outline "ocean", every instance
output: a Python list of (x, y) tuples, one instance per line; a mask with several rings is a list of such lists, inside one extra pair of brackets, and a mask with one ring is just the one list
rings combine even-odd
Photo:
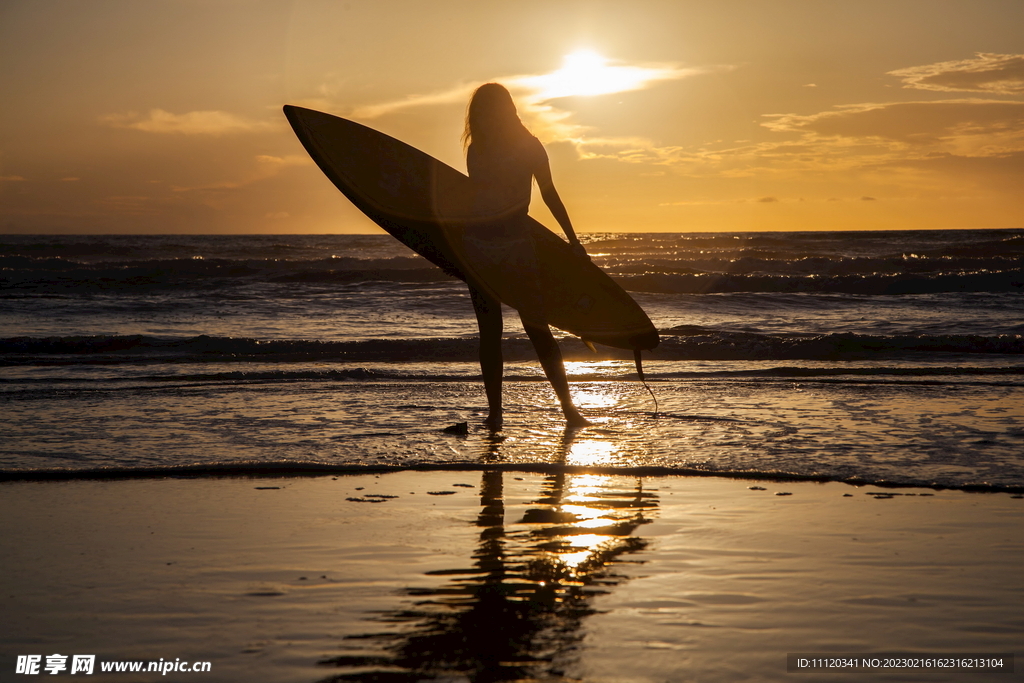
[[(643, 357), (650, 393), (638, 380), (629, 352), (599, 347), (595, 354), (570, 335), (560, 337), (576, 403), (596, 426), (569, 433), (514, 311), (506, 310), (506, 425), (497, 434), (483, 428), (486, 405), (477, 362), (476, 324), (466, 288), (387, 235), (292, 235), (0, 236), (0, 476), (76, 476), (141, 472), (259, 471), (269, 468), (352, 469), (498, 466), (690, 473), (1013, 491), (1024, 489), (1024, 230), (583, 234), (589, 254), (643, 306), (661, 333), (661, 345)], [(457, 422), (469, 422), (468, 435), (442, 431)]]

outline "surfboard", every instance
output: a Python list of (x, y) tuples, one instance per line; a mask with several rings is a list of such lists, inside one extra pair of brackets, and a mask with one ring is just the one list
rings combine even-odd
[[(318, 111), (289, 105), (283, 111), (304, 148), (322, 171), (349, 200), (379, 226), (450, 275), (468, 282), (514, 308), (524, 306), (516, 276), (476, 260), (464, 239), (466, 228), (471, 222), (471, 185), (468, 176), (411, 146), (364, 125)], [(568, 243), (530, 217), (528, 227), (534, 243), (547, 323), (590, 342), (631, 350), (652, 349), (659, 343), (658, 332), (642, 308), (612, 279), (588, 259), (575, 255)]]

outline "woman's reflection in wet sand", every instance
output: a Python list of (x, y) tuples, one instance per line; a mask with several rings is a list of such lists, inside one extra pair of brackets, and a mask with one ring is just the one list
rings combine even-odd
[[(451, 577), (448, 583), (437, 588), (406, 590), (417, 599), (411, 608), (383, 614), (377, 621), (408, 627), (400, 631), (349, 636), (366, 647), (363, 655), (334, 657), (319, 664), (348, 670), (329, 677), (325, 681), (416, 681), (455, 677), (477, 682), (559, 678), (568, 674), (585, 634), (582, 621), (595, 611), (591, 601), (627, 578), (615, 572), (615, 565), (631, 561), (624, 557), (644, 549), (648, 542), (632, 534), (647, 521), (658, 500), (638, 479), (626, 486), (627, 478), (558, 472), (545, 476), (539, 497), (529, 503), (522, 517), (506, 505), (505, 487), (514, 488), (515, 474), (493, 470), (483, 472), (480, 487), (479, 539), (472, 566), (430, 573)], [(500, 439), (489, 442), (481, 459), (488, 463), (500, 459)], [(557, 448), (563, 460), (573, 440), (569, 435)]]

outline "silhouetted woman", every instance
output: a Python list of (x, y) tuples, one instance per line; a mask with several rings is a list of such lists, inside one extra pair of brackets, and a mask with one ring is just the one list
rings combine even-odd
[[(586, 254), (574, 231), (565, 208), (553, 184), (547, 155), (541, 143), (522, 125), (509, 91), (498, 83), (488, 83), (476, 89), (469, 104), (463, 141), (468, 144), (467, 167), (474, 191), (474, 210), (477, 220), (467, 227), (464, 242), (466, 249), (478, 263), (515, 272), (526, 305), (519, 306), (523, 326), (537, 353), (546, 375), (553, 387), (569, 427), (581, 427), (590, 424), (573, 405), (559, 347), (550, 330), (544, 314), (544, 297), (537, 260), (527, 221), (533, 179), (536, 178), (543, 199), (580, 257), (585, 258)], [(487, 423), (494, 429), (502, 424), (502, 386), (503, 364), (501, 341), (503, 323), (500, 303), (470, 282), (469, 287), (480, 331), (480, 362), (489, 408)]]

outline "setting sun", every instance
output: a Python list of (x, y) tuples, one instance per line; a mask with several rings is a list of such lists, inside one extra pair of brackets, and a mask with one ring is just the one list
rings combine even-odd
[(546, 88), (540, 93), (549, 98), (574, 95), (592, 96), (632, 89), (642, 82), (643, 76), (634, 70), (608, 66), (608, 60), (594, 52), (584, 50), (567, 55), (564, 59), (562, 68), (546, 77)]
[(570, 96), (593, 96), (642, 89), (648, 82), (677, 77), (678, 71), (670, 68), (648, 68), (636, 66), (611, 65), (608, 59), (591, 50), (580, 50), (564, 56), (561, 68), (548, 74), (518, 79), (518, 85), (534, 91), (536, 98), (541, 101)]

